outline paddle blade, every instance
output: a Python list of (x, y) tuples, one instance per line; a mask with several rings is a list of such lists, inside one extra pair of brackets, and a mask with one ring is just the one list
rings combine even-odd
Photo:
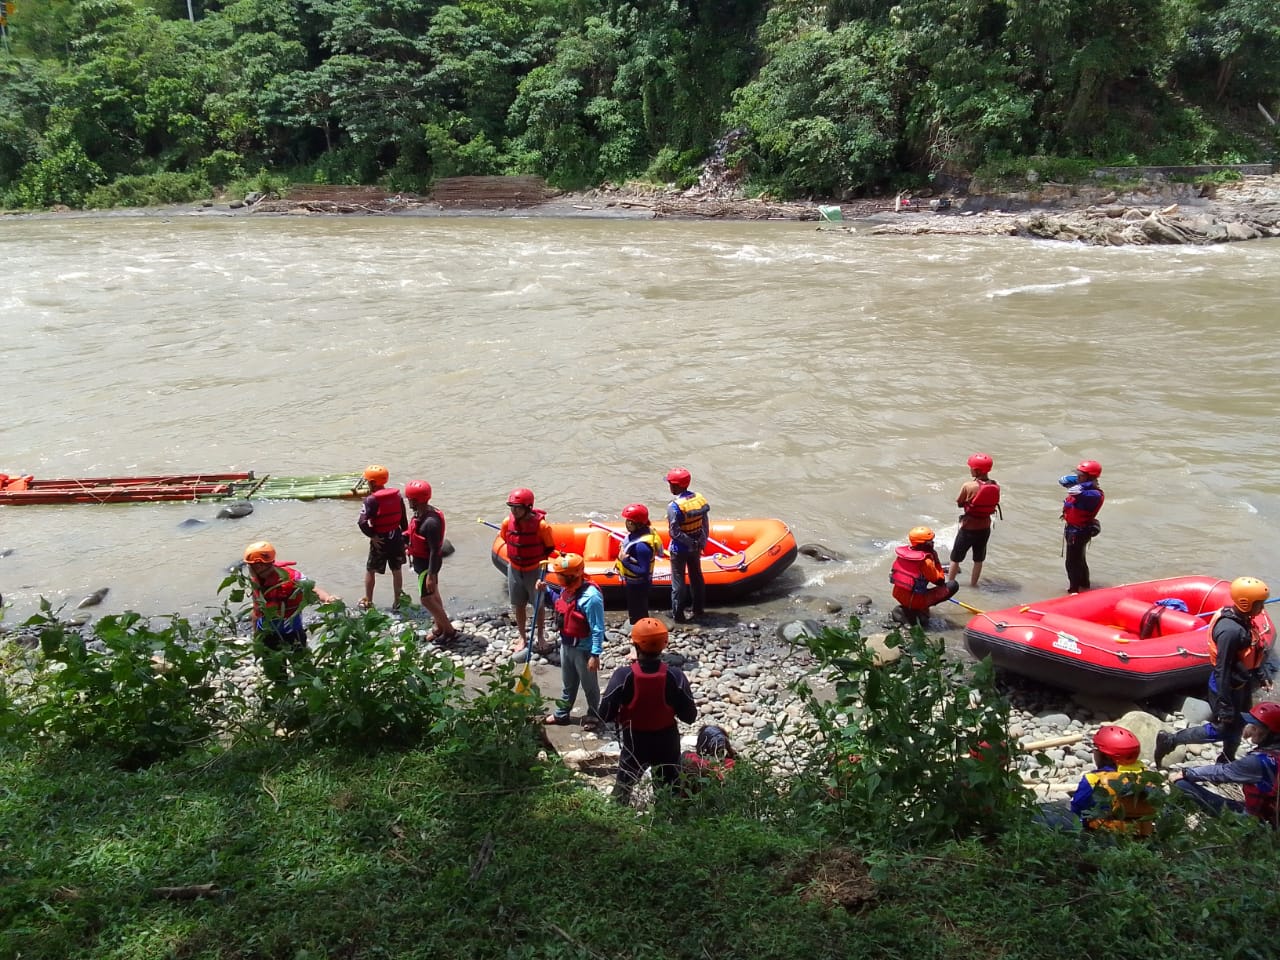
[(523, 668), (520, 674), (516, 676), (515, 687), (515, 693), (522, 695), (530, 692), (532, 688), (531, 665), (529, 660), (526, 660)]

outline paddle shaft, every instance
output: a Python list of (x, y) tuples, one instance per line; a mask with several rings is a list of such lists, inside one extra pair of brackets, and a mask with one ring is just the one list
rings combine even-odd
[(978, 614), (984, 614), (985, 611), (977, 608), (958, 600), (951, 596), (948, 600), (960, 606), (971, 613)]

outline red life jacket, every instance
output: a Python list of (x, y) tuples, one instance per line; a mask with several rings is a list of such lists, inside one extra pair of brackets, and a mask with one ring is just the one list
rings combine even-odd
[[(1092, 510), (1087, 510), (1078, 505), (1079, 501), (1078, 494), (1070, 493), (1064, 502), (1063, 519), (1067, 525), (1081, 529), (1089, 527), (1102, 507), (1105, 499), (1105, 495), (1100, 487), (1095, 484), (1086, 491), (1081, 493), (1097, 492), (1096, 503)], [(1092, 501), (1094, 498), (1088, 496), (1087, 501)]]
[(1274, 825), (1277, 821), (1277, 776), (1280, 776), (1280, 766), (1280, 750), (1270, 749), (1256, 752), (1265, 753), (1272, 761), (1273, 775), (1270, 783), (1242, 785), (1246, 812), (1266, 822)]
[(1000, 501), (1000, 487), (996, 482), (988, 479), (978, 479), (979, 487), (973, 497), (964, 507), (964, 516), (982, 518), (992, 516), (996, 511)]
[[(407, 546), (407, 555), (421, 559), (429, 557), (428, 543), (419, 530), (419, 518), (415, 515), (410, 521), (408, 529)], [(446, 523), (443, 513), (433, 506), (427, 505), (426, 510), (428, 516), (433, 516), (439, 521), (441, 539), (443, 540)], [(426, 517), (420, 519), (424, 522)]]
[(401, 528), (404, 515), (403, 501), (399, 489), (394, 487), (384, 487), (372, 493), (369, 497), (373, 502), (373, 513), (366, 518), (375, 534), (384, 535)]
[(548, 556), (549, 550), (540, 535), (541, 524), (546, 515), (545, 510), (533, 509), (524, 519), (517, 521), (510, 515), (504, 524), (503, 536), (507, 547), (507, 559), (511, 566), (518, 570), (528, 570), (536, 568), (539, 562)]
[(564, 638), (577, 641), (588, 638), (591, 633), (589, 621), (576, 602), (589, 581), (584, 578), (571, 595), (567, 588), (561, 592), (554, 605), (555, 612), (562, 620), (561, 633)]
[(305, 591), (299, 582), (301, 575), (295, 568), (295, 562), (280, 562), (273, 565), (272, 569), (279, 578), (273, 586), (265, 587), (254, 577), (250, 577), (252, 587), (254, 611), (255, 616), (260, 617), (267, 621), (281, 621), (290, 619), (299, 611), (305, 598)]
[(619, 714), (620, 722), (635, 731), (652, 732), (668, 729), (677, 723), (675, 709), (666, 701), (666, 691), (668, 668), (665, 662), (661, 663), (658, 672), (644, 673), (638, 661), (631, 664), (631, 671), (633, 682), (633, 695), (631, 701), (622, 707)]
[(930, 557), (929, 553), (910, 546), (901, 546), (896, 549), (897, 557), (892, 566), (889, 579), (891, 584), (914, 593), (926, 593), (929, 588), (929, 582), (924, 575), (924, 561)]
[(1220, 609), (1209, 622), (1208, 654), (1212, 663), (1217, 664), (1218, 656), (1218, 646), (1214, 633), (1218, 621), (1225, 616), (1239, 625), (1248, 628), (1250, 642), (1237, 650), (1237, 660), (1245, 672), (1252, 672), (1258, 670), (1267, 658), (1270, 646), (1252, 619), (1246, 618), (1232, 607)]

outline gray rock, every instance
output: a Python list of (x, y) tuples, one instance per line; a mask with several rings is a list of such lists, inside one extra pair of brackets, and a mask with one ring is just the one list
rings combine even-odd
[(820, 562), (843, 562), (848, 558), (820, 543), (806, 543), (798, 547), (798, 553)]
[(76, 609), (83, 609), (95, 606), (100, 605), (109, 592), (109, 588), (103, 587), (82, 599), (77, 605)]
[(6, 548), (0, 551), (0, 558), (8, 557), (14, 553), (14, 548)]
[(786, 622), (779, 625), (776, 631), (776, 635), (779, 640), (791, 644), (800, 643), (800, 638), (806, 635), (815, 636), (820, 635), (822, 627), (814, 620), (796, 620)]
[(456, 551), (454, 546), (448, 538), (444, 538), (442, 542), (441, 555), (443, 557), (448, 557), (454, 554)]
[(1194, 725), (1209, 722), (1212, 718), (1212, 708), (1205, 700), (1193, 697), (1185, 697), (1180, 706), (1179, 710), (1188, 725)]
[(1152, 759), (1156, 736), (1163, 728), (1159, 719), (1151, 714), (1141, 710), (1134, 710), (1125, 714), (1115, 721), (1117, 725), (1124, 727), (1136, 735), (1142, 744), (1141, 756), (1148, 760)]
[(224, 506), (217, 512), (216, 517), (220, 519), (229, 519), (242, 518), (251, 515), (254, 509), (252, 502), (245, 500), (239, 500)]
[(195, 518), (188, 518), (179, 524), (179, 527), (183, 529), (189, 529), (199, 527), (205, 525), (206, 521)]
[(1132, 701), (1083, 692), (1073, 694), (1072, 699), (1078, 704), (1088, 710), (1095, 716), (1108, 722), (1113, 718), (1121, 716), (1137, 708)]
[(887, 643), (887, 634), (878, 634), (865, 637), (866, 648), (872, 653), (874, 666), (880, 667), (897, 661), (903, 655), (900, 647), (890, 647)]
[(870, 612), (874, 604), (873, 598), (863, 595), (854, 595), (849, 600), (849, 604), (855, 613), (861, 616)]
[(1059, 733), (1069, 727), (1072, 721), (1071, 717), (1064, 713), (1058, 712), (1043, 713), (1037, 717), (1038, 726), (1050, 734)]

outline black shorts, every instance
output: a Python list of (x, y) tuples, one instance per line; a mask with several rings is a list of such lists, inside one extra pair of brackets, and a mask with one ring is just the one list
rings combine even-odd
[(985, 529), (975, 530), (961, 528), (958, 532), (950, 554), (950, 561), (958, 563), (964, 559), (967, 552), (972, 549), (974, 563), (985, 562), (988, 541), (991, 533), (991, 527)]
[(404, 565), (406, 559), (405, 542), (401, 532), (397, 530), (389, 534), (371, 537), (369, 543), (369, 551), (366, 566), (367, 571), (384, 574), (389, 566), (393, 571), (398, 570)]

